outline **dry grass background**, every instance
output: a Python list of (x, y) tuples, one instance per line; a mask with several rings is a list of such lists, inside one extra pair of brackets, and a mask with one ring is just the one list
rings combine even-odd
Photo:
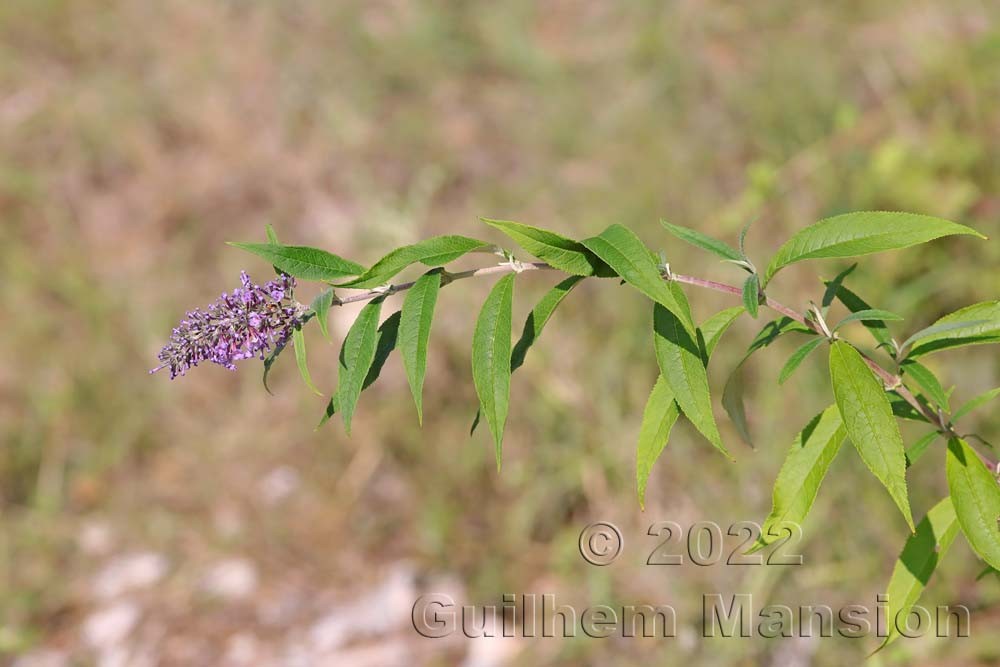
[[(652, 520), (761, 520), (782, 454), (796, 431), (829, 400), (823, 364), (810, 361), (780, 394), (771, 390), (789, 343), (762, 354), (750, 371), (758, 448), (732, 466), (680, 427), (654, 473), (644, 515), (634, 502), (632, 449), (641, 407), (655, 374), (641, 300), (611, 284), (585, 285), (568, 299), (516, 378), (503, 474), (496, 475), (485, 433), (466, 436), (474, 405), (467, 341), (487, 285), (464, 282), (443, 292), (434, 333), (423, 430), (417, 428), (405, 380), (395, 358), (363, 399), (352, 439), (336, 424), (313, 430), (324, 403), (301, 386), (290, 358), (279, 363), (268, 396), (252, 363), (235, 374), (207, 367), (177, 382), (145, 374), (176, 318), (235, 284), (241, 266), (262, 280), (270, 269), (222, 242), (259, 239), (270, 222), (286, 242), (306, 243), (369, 263), (391, 247), (440, 232), (500, 240), (476, 221), (478, 215), (516, 219), (584, 237), (615, 221), (628, 223), (683, 271), (732, 280), (728, 270), (664, 237), (658, 217), (727, 237), (755, 218), (749, 248), (760, 261), (791, 231), (829, 213), (864, 208), (908, 209), (963, 220), (995, 238), (990, 243), (949, 242), (863, 261), (853, 283), (871, 302), (907, 316), (910, 331), (963, 304), (998, 296), (1000, 248), (1000, 6), (984, 1), (803, 3), (403, 2), (7, 0), (0, 4), (0, 306), (0, 653), (23, 665), (613, 664), (843, 665), (858, 662), (872, 644), (855, 641), (695, 641), (702, 593), (755, 591), (781, 603), (870, 604), (883, 587), (906, 533), (888, 500), (856, 461), (838, 459), (806, 531), (804, 568), (658, 568), (641, 565), (656, 541), (643, 535)], [(409, 627), (409, 607), (420, 592), (445, 590), (469, 604), (497, 604), (503, 592), (550, 592), (575, 605), (673, 603), (685, 628), (678, 640), (419, 641)], [(973, 608), (972, 639), (903, 643), (884, 656), (885, 664), (996, 664), (997, 582), (973, 582), (978, 563), (961, 544), (937, 576), (927, 600)], [(996, 351), (976, 350), (933, 360), (961, 400), (999, 383)], [(626, 557), (612, 568), (589, 568), (575, 551), (579, 530), (597, 518), (617, 522), (626, 534)], [(773, 288), (788, 303), (804, 305), (839, 266), (817, 264), (784, 274)], [(930, 457), (913, 474), (915, 511), (921, 513), (944, 492), (941, 459)], [(333, 390), (336, 348), (309, 331), (312, 376), (325, 391)], [(749, 321), (737, 326), (712, 369), (719, 388), (756, 327)], [(518, 318), (548, 285), (545, 276), (525, 275), (518, 285)], [(729, 302), (713, 294), (693, 296), (700, 317)], [(346, 308), (334, 315), (338, 340), (357, 312)], [(977, 427), (995, 438), (999, 424), (987, 412)]]

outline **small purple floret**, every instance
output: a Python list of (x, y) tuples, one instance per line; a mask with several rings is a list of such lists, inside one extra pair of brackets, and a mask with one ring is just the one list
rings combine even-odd
[(235, 371), (237, 361), (254, 357), (265, 358), (265, 353), (286, 343), (294, 328), (300, 324), (300, 307), (290, 298), (295, 282), (291, 276), (283, 275), (261, 286), (254, 284), (245, 272), (241, 272), (241, 286), (229, 294), (225, 293), (205, 310), (197, 309), (189, 312), (173, 331), (169, 341), (157, 356), (161, 364), (149, 372), (153, 373), (168, 368), (172, 379), (188, 370), (203, 361), (210, 361)]

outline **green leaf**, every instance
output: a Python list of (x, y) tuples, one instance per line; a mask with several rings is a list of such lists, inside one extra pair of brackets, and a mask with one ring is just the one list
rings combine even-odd
[(277, 345), (265, 359), (263, 363), (262, 383), (265, 389), (268, 394), (273, 394), (268, 385), (268, 379), (271, 369), (279, 356), (286, 347), (287, 343), (284, 343)]
[(422, 424), (422, 394), (426, 370), (428, 341), (439, 290), (441, 286), (441, 270), (433, 270), (419, 277), (407, 293), (402, 306), (399, 336), (399, 347), (408, 382), (413, 396), (418, 416), (418, 423)]
[(742, 306), (737, 306), (726, 309), (715, 314), (706, 320), (699, 328), (701, 339), (704, 343), (706, 364), (724, 334), (740, 315), (745, 311)]
[(817, 258), (839, 258), (856, 256), (909, 247), (946, 236), (960, 234), (985, 237), (974, 229), (939, 218), (908, 213), (868, 211), (844, 214), (822, 220), (798, 232), (781, 247), (771, 261), (765, 275), (764, 284), (768, 283), (781, 268), (800, 261)]
[(744, 261), (743, 254), (722, 241), (715, 239), (693, 229), (669, 223), (661, 219), (661, 224), (676, 237), (690, 244), (714, 254), (726, 260), (739, 261)]
[(934, 571), (949, 549), (958, 531), (955, 509), (950, 498), (946, 497), (931, 509), (917, 527), (916, 532), (909, 537), (895, 565), (886, 593), (888, 605), (886, 616), (888, 629), (888, 634), (877, 650), (881, 650), (901, 636), (897, 627), (907, 616), (920, 597)]
[(499, 471), (501, 460), (503, 435), (509, 406), (511, 367), (512, 306), (515, 274), (508, 274), (498, 280), (485, 301), (477, 320), (473, 337), (472, 362), (473, 378), (482, 413), (486, 420), (494, 439), (497, 466)]
[(764, 326), (751, 343), (748, 349), (748, 357), (754, 352), (770, 345), (783, 335), (789, 333), (802, 333), (814, 336), (818, 335), (815, 332), (804, 325), (788, 317), (783, 317), (767, 323)]
[(596, 256), (580, 243), (550, 231), (515, 222), (482, 218), (484, 222), (502, 231), (528, 252), (552, 266), (567, 273), (582, 276), (593, 275), (601, 262)]
[(779, 374), (779, 384), (784, 384), (787, 380), (807, 357), (809, 354), (827, 340), (821, 336), (807, 342), (797, 349), (789, 358)]
[(879, 309), (863, 309), (852, 313), (844, 318), (834, 327), (834, 331), (838, 330), (844, 325), (850, 322), (856, 321), (869, 322), (902, 321), (902, 317), (888, 311)]
[(251, 243), (229, 242), (229, 245), (245, 250), (270, 262), (279, 270), (300, 279), (318, 281), (328, 281), (356, 275), (364, 271), (363, 266), (320, 249), (300, 246), (287, 246), (269, 243)]
[[(524, 324), (521, 336), (514, 346), (511, 356), (511, 369), (512, 373), (522, 366), (528, 350), (535, 342), (541, 334), (545, 326), (557, 307), (568, 294), (584, 278), (581, 276), (570, 276), (555, 286), (545, 294), (528, 316)], [(481, 414), (478, 409), (470, 430), (470, 435), (474, 433), (480, 421)]]
[(907, 359), (900, 366), (901, 371), (907, 376), (911, 377), (924, 391), (929, 398), (938, 406), (946, 412), (950, 412), (949, 399), (947, 394), (936, 377), (933, 372), (923, 365), (912, 359)]
[(549, 290), (531, 311), (525, 321), (520, 338), (514, 346), (511, 356), (511, 373), (522, 366), (528, 350), (539, 337), (548, 321), (561, 302), (583, 278), (582, 276), (570, 276)]
[(937, 431), (932, 431), (924, 436), (913, 445), (906, 450), (907, 468), (915, 464), (923, 455), (932, 442), (940, 435)]
[(315, 393), (322, 396), (322, 392), (317, 389), (311, 378), (308, 368), (306, 354), (306, 347), (304, 335), (301, 327), (295, 327), (292, 332), (292, 339), (296, 360), (300, 374), (307, 387)]
[(988, 402), (1000, 396), (1000, 387), (987, 391), (975, 397), (964, 404), (955, 412), (952, 419), (956, 421)]
[(344, 341), (340, 352), (339, 367), (338, 406), (342, 416), (347, 433), (350, 434), (351, 422), (359, 396), (362, 390), (364, 381), (374, 361), (378, 339), (378, 323), (383, 297), (379, 297), (365, 305), (352, 325)]
[[(847, 288), (839, 285), (834, 291), (835, 296), (852, 312), (857, 312), (865, 310), (872, 310), (871, 306), (863, 299)], [(892, 337), (886, 324), (880, 320), (862, 320), (862, 325), (866, 327), (879, 344), (887, 346), (892, 350)], [(827, 283), (829, 289), (832, 283)]]
[(760, 298), (760, 284), (757, 274), (752, 274), (744, 281), (742, 292), (742, 297), (745, 308), (752, 318), (756, 319), (758, 315)]
[(320, 330), (323, 336), (328, 340), (330, 339), (328, 325), (329, 311), (332, 305), (335, 295), (334, 289), (330, 288), (317, 295), (312, 302), (310, 307), (315, 313)]
[(581, 242), (605, 262), (627, 282), (673, 314), (692, 337), (696, 336), (695, 329), (687, 300), (679, 301), (677, 297), (679, 290), (671, 290), (671, 285), (664, 281), (651, 252), (632, 231), (622, 225), (612, 224), (599, 235)]
[[(893, 414), (897, 417), (914, 421), (930, 423), (928, 419), (913, 407), (910, 403), (894, 390), (887, 394)], [(922, 403), (926, 404), (926, 401), (921, 401), (919, 396), (916, 398)]]
[(848, 434), (864, 462), (886, 488), (904, 516), (912, 532), (914, 527), (908, 499), (905, 475), (905, 452), (902, 436), (881, 382), (875, 377), (857, 350), (845, 342), (839, 341), (830, 346), (830, 369), (834, 394)]
[(772, 497), (772, 510), (762, 526), (761, 534), (757, 543), (746, 553), (752, 553), (780, 538), (782, 525), (803, 523), (812, 506), (822, 481), (846, 437), (846, 432), (837, 405), (832, 405), (812, 419), (809, 423), (797, 436), (782, 465), (775, 482)]
[(941, 318), (933, 325), (914, 334), (901, 346), (904, 350), (914, 344), (910, 357), (917, 357), (931, 352), (960, 346), (1000, 342), (1000, 300), (978, 303), (961, 309)]
[[(378, 327), (376, 349), (374, 359), (362, 386), (362, 392), (370, 387), (378, 378), (390, 354), (396, 347), (401, 313), (397, 310)], [(325, 412), (321, 420), (317, 425), (317, 429), (325, 424), (335, 414), (340, 412), (338, 390), (331, 397)]]
[(959, 523), (973, 550), (991, 567), (1000, 569), (1000, 488), (994, 475), (979, 459), (974, 450), (964, 440), (953, 438), (949, 440), (946, 468), (949, 489)]
[(395, 249), (376, 262), (373, 266), (353, 280), (341, 284), (338, 286), (354, 288), (373, 288), (387, 283), (402, 270), (416, 263), (421, 263), (429, 267), (437, 267), (448, 263), (472, 251), (488, 246), (490, 244), (474, 239), (457, 235), (449, 235), (429, 238), (418, 243)]
[(653, 465), (662, 452), (668, 440), (670, 432), (679, 415), (679, 410), (672, 391), (662, 375), (659, 375), (645, 406), (641, 424), (637, 447), (636, 471), (637, 489), (640, 506), (644, 507), (645, 494), (649, 476)]
[(748, 422), (744, 400), (745, 389), (744, 376), (744, 365), (748, 357), (744, 357), (743, 361), (738, 364), (727, 380), (723, 390), (722, 405), (743, 441), (752, 448), (754, 446)]
[(275, 245), (279, 245), (278, 238), (274, 229), (272, 225), (268, 223), (265, 226), (265, 233), (268, 243)]
[[(707, 373), (697, 342), (688, 332), (675, 314), (660, 304), (654, 304), (654, 346), (658, 363), (663, 377), (674, 394), (681, 409), (694, 426), (720, 451), (731, 459), (721, 439), (712, 409)], [(675, 298), (684, 299), (683, 293), (677, 288)]]

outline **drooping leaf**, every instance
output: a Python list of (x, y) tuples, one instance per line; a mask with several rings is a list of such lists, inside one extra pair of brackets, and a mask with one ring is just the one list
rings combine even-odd
[(317, 295), (312, 302), (310, 307), (315, 313), (320, 330), (323, 336), (328, 340), (330, 339), (328, 325), (329, 311), (335, 297), (335, 293), (332, 287)]
[(318, 395), (323, 395), (316, 387), (312, 380), (308, 369), (304, 334), (301, 327), (295, 327), (292, 332), (292, 338), (294, 351), (299, 372), (303, 380), (309, 389)]
[(740, 261), (744, 259), (742, 253), (720, 240), (715, 239), (696, 230), (673, 224), (661, 219), (661, 224), (674, 236), (690, 244), (707, 251), (727, 260)]
[(522, 366), (528, 350), (537, 340), (551, 316), (562, 301), (569, 293), (583, 278), (582, 276), (571, 276), (562, 281), (546, 293), (529, 314), (525, 321), (520, 338), (514, 346), (511, 356), (511, 372)]
[(842, 443), (847, 436), (840, 413), (836, 405), (832, 405), (812, 419), (798, 435), (788, 453), (776, 479), (772, 496), (772, 510), (762, 526), (761, 534), (756, 544), (746, 553), (752, 553), (780, 538), (782, 525), (803, 523), (812, 506), (820, 486)]
[(378, 339), (378, 323), (383, 297), (379, 297), (365, 305), (352, 325), (342, 345), (339, 360), (338, 408), (342, 416), (346, 431), (350, 434), (352, 417), (366, 377), (374, 361)]
[(973, 550), (991, 567), (1000, 568), (1000, 485), (993, 473), (980, 461), (975, 452), (966, 442), (958, 438), (949, 439), (946, 468), (949, 489), (959, 523)]
[(779, 384), (783, 384), (794, 372), (809, 355), (809, 354), (827, 340), (821, 336), (807, 342), (797, 349), (789, 358), (781, 370), (779, 376)]
[(484, 222), (502, 231), (531, 254), (552, 266), (567, 273), (582, 276), (591, 276), (602, 263), (595, 255), (580, 243), (550, 231), (515, 222), (482, 218)]
[(409, 386), (414, 399), (418, 417), (418, 423), (422, 424), (422, 394), (426, 370), (428, 341), (439, 290), (441, 286), (441, 270), (433, 270), (419, 277), (407, 293), (402, 307), (399, 336), (400, 351)]
[[(696, 340), (690, 335), (676, 315), (659, 304), (654, 304), (654, 346), (661, 373), (673, 393), (683, 413), (706, 438), (727, 457), (731, 457), (722, 442), (713, 412), (706, 369)], [(685, 299), (683, 293), (674, 285), (669, 286), (676, 289), (675, 299)]]
[(229, 245), (248, 251), (270, 262), (279, 270), (302, 280), (328, 281), (356, 275), (364, 271), (364, 267), (356, 263), (320, 249), (301, 246), (288, 246), (269, 243), (250, 243), (230, 242)]
[[(557, 307), (568, 294), (583, 278), (582, 276), (570, 276), (548, 291), (529, 314), (524, 324), (521, 336), (513, 348), (511, 355), (511, 369), (512, 373), (522, 366), (528, 350), (535, 342), (541, 334), (545, 326)], [(478, 409), (470, 429), (470, 435), (474, 433), (480, 421), (481, 413)]]
[(905, 341), (901, 347), (905, 349), (912, 346), (909, 356), (913, 358), (936, 351), (961, 346), (1000, 342), (1000, 300), (977, 303), (961, 309), (941, 318), (933, 325), (918, 332)]
[(925, 435), (913, 445), (906, 450), (906, 464), (908, 468), (915, 464), (923, 455), (932, 442), (940, 435), (937, 431), (932, 431)]
[(774, 342), (780, 337), (788, 333), (802, 333), (815, 336), (815, 332), (806, 326), (788, 317), (783, 317), (767, 323), (756, 336), (749, 346), (747, 356), (758, 350), (768, 346)]
[(723, 390), (722, 405), (743, 441), (753, 449), (754, 445), (750, 430), (744, 400), (745, 389), (744, 374), (744, 365), (748, 357), (744, 357), (728, 378)]
[(511, 368), (512, 305), (515, 274), (508, 274), (498, 280), (485, 301), (477, 320), (473, 337), (472, 361), (473, 377), (482, 412), (493, 436), (498, 470), (501, 464), (502, 442), (509, 404)]
[(909, 537), (894, 567), (886, 593), (888, 605), (886, 614), (888, 634), (877, 650), (881, 650), (901, 636), (898, 624), (904, 622), (912, 608), (916, 604), (938, 564), (947, 553), (958, 531), (955, 509), (950, 498), (946, 497), (933, 507), (918, 525), (915, 533)]
[(679, 302), (676, 296), (678, 290), (672, 290), (660, 274), (657, 264), (651, 252), (632, 231), (622, 225), (612, 224), (599, 235), (582, 241), (584, 245), (606, 263), (627, 282), (673, 314), (692, 337), (696, 336), (695, 329), (687, 299)]
[(1000, 388), (995, 388), (978, 395), (964, 404), (956, 410), (953, 416), (953, 421), (960, 419), (990, 401), (1000, 396)]
[(640, 506), (644, 506), (645, 493), (649, 476), (653, 465), (662, 452), (668, 440), (670, 432), (679, 415), (679, 410), (672, 391), (662, 375), (660, 374), (647, 401), (643, 414), (637, 447), (636, 469), (637, 483), (637, 490)]
[(447, 235), (429, 238), (414, 244), (395, 249), (380, 259), (370, 268), (353, 280), (339, 284), (343, 287), (358, 288), (373, 288), (387, 283), (401, 271), (415, 263), (421, 263), (429, 267), (440, 267), (468, 253), (488, 246), (490, 244), (474, 239), (458, 235)]
[(766, 272), (764, 282), (768, 283), (781, 268), (800, 261), (817, 258), (838, 258), (858, 256), (884, 251), (905, 248), (950, 235), (972, 235), (985, 238), (982, 234), (968, 227), (939, 218), (909, 213), (872, 211), (843, 214), (822, 220), (798, 232), (781, 247), (771, 261)]
[(946, 412), (950, 412), (949, 398), (939, 381), (932, 371), (922, 364), (912, 359), (907, 359), (899, 366), (905, 377), (909, 375), (920, 386), (931, 400)]
[(268, 379), (271, 369), (279, 356), (284, 350), (287, 345), (287, 342), (276, 346), (265, 359), (263, 362), (262, 382), (265, 389), (268, 394), (273, 394), (268, 385)]
[(752, 318), (756, 319), (758, 315), (760, 295), (760, 284), (757, 274), (752, 274), (744, 281), (742, 292), (742, 297), (745, 308)]
[[(377, 341), (374, 359), (362, 386), (362, 392), (370, 387), (378, 378), (388, 358), (397, 345), (400, 316), (399, 310), (383, 321), (377, 331)], [(324, 425), (331, 417), (340, 412), (338, 391), (334, 392), (329, 401), (323, 417), (317, 425), (317, 429)]]
[(856, 311), (845, 317), (834, 327), (834, 331), (838, 330), (847, 323), (855, 321), (861, 321), (866, 323), (871, 322), (902, 321), (902, 317), (888, 311), (879, 309), (865, 309)]
[(834, 394), (849, 437), (867, 466), (886, 488), (902, 513), (912, 531), (914, 527), (908, 499), (905, 475), (905, 450), (901, 434), (882, 384), (874, 375), (856, 349), (843, 341), (831, 344), (830, 369)]
[(740, 315), (745, 312), (744, 308), (740, 306), (736, 306), (718, 312), (706, 320), (698, 329), (700, 337), (704, 344), (706, 365), (713, 352), (724, 334)]

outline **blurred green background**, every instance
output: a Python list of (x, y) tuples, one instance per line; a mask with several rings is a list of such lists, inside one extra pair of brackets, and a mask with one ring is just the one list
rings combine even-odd
[[(262, 240), (266, 222), (287, 242), (319, 246), (368, 264), (395, 246), (446, 232), (504, 241), (476, 219), (481, 215), (538, 224), (580, 239), (622, 221), (667, 255), (675, 270), (733, 282), (739, 272), (666, 236), (660, 217), (729, 239), (755, 219), (747, 245), (759, 266), (791, 232), (824, 216), (856, 209), (899, 209), (938, 215), (975, 226), (993, 241), (951, 240), (864, 260), (849, 284), (875, 305), (907, 316), (896, 334), (907, 334), (962, 305), (997, 296), (1000, 271), (1000, 4), (981, 0), (852, 2), (531, 2), (4, 0), (0, 5), (0, 305), (0, 653), (20, 665), (646, 665), (858, 665), (875, 639), (700, 640), (701, 595), (751, 592), (773, 603), (875, 606), (907, 533), (890, 499), (847, 448), (836, 460), (805, 530), (803, 567), (651, 567), (644, 563), (659, 541), (645, 533), (654, 521), (761, 521), (770, 507), (770, 486), (794, 434), (831, 400), (824, 362), (814, 357), (778, 392), (775, 377), (797, 340), (783, 341), (754, 358), (747, 381), (757, 451), (744, 447), (717, 404), (722, 384), (761, 323), (741, 319), (724, 340), (711, 368), (720, 423), (737, 463), (729, 463), (682, 424), (653, 472), (645, 513), (634, 498), (634, 449), (641, 409), (655, 376), (645, 300), (613, 281), (587, 281), (567, 299), (515, 378), (504, 468), (497, 476), (486, 428), (467, 437), (475, 407), (468, 342), (488, 281), (464, 281), (441, 292), (420, 430), (397, 356), (363, 397), (350, 440), (338, 422), (313, 430), (325, 403), (302, 385), (289, 354), (278, 362), (266, 395), (255, 361), (233, 374), (211, 365), (174, 382), (147, 373), (176, 319), (237, 285), (241, 267), (263, 282), (271, 267), (224, 244), (225, 240)], [(573, 605), (672, 604), (680, 614), (678, 639), (420, 640), (409, 625), (410, 606), (424, 592), (451, 592), (459, 604), (500, 604), (502, 593), (550, 593)], [(972, 638), (900, 642), (871, 664), (986, 665), (1000, 662), (1000, 582), (975, 579), (979, 565), (961, 537), (927, 591), (926, 604), (966, 604), (972, 611)], [(961, 401), (1000, 383), (996, 350), (976, 348), (928, 358)], [(595, 520), (614, 521), (625, 535), (625, 554), (606, 569), (588, 566), (576, 551), (580, 529)], [(801, 309), (844, 264), (813, 262), (784, 271), (770, 291)], [(336, 351), (357, 310), (345, 307), (332, 314), (333, 344), (308, 330), (313, 378), (327, 393), (335, 387)], [(941, 445), (909, 472), (916, 516), (945, 494)], [(526, 273), (517, 281), (516, 326), (553, 277)], [(721, 294), (690, 294), (699, 319), (734, 303)], [(1000, 436), (994, 411), (969, 424), (988, 438)], [(909, 443), (924, 430), (904, 427)]]

